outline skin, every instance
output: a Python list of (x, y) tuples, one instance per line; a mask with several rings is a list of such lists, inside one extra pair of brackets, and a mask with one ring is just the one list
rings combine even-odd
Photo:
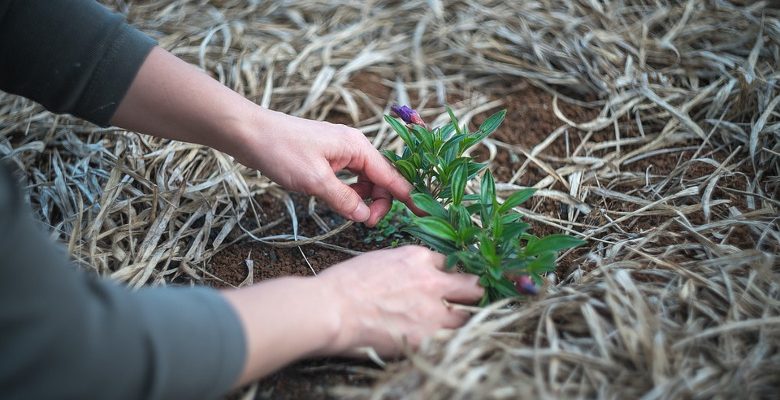
[[(214, 80), (203, 72), (159, 48), (155, 48), (144, 63), (111, 122), (123, 128), (156, 136), (206, 145), (234, 156), (239, 162), (256, 169), (287, 189), (317, 196), (344, 217), (373, 226), (389, 209), (393, 198), (401, 200), (417, 211), (410, 199), (411, 187), (357, 129), (299, 118), (262, 108)], [(275, 279), (246, 288), (223, 291), (223, 295), (235, 310), (242, 323), (248, 353), (243, 371), (235, 385), (248, 383), (298, 359), (330, 355), (356, 355), (359, 348), (371, 347), (384, 356), (398, 355), (404, 343), (414, 347), (440, 329), (451, 329), (463, 325), (469, 316), (448, 307), (444, 302), (468, 304), (475, 302), (484, 294), (474, 275), (443, 272), (444, 256), (418, 246), (371, 252), (333, 266), (316, 277)], [(358, 183), (348, 187), (334, 173), (346, 169), (359, 176)]]

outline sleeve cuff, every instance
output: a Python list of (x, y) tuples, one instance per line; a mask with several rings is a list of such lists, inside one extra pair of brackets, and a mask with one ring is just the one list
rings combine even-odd
[(123, 22), (116, 37), (110, 45), (93, 74), (85, 92), (86, 96), (78, 103), (73, 113), (98, 125), (105, 127), (110, 125), (110, 121), (121, 101), (125, 96), (142, 65), (156, 43), (153, 39)]
[[(235, 385), (244, 366), (246, 355), (246, 345), (242, 325), (235, 311), (217, 290), (203, 287), (181, 288), (142, 288), (136, 297), (145, 304), (141, 307), (149, 309), (143, 314), (158, 321), (149, 321), (148, 326), (155, 327), (155, 332), (149, 333), (153, 342), (166, 344), (155, 350), (161, 360), (165, 360), (170, 370), (165, 372), (165, 365), (161, 365), (161, 382), (165, 382), (165, 387), (176, 391), (160, 394), (159, 398), (218, 398), (224, 395)], [(154, 340), (155, 335), (167, 335), (167, 340)], [(173, 312), (158, 312), (161, 307)]]

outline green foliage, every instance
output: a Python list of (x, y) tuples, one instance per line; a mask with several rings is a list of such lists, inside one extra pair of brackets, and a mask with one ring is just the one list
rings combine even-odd
[(398, 201), (393, 201), (391, 208), (388, 213), (384, 216), (370, 232), (364, 240), (365, 243), (376, 243), (383, 242), (387, 240), (391, 240), (391, 247), (397, 247), (400, 243), (407, 242), (411, 239), (408, 233), (403, 231), (404, 228), (412, 226), (412, 221), (411, 212), (406, 208), (404, 204)]
[[(527, 233), (529, 225), (521, 221), (522, 215), (513, 209), (531, 197), (535, 189), (525, 189), (515, 192), (500, 205), (497, 200), (493, 176), (485, 165), (463, 156), (464, 152), (487, 137), (500, 126), (506, 114), (506, 109), (496, 113), (483, 122), (476, 132), (469, 132), (467, 126), (460, 126), (453, 112), (448, 108), (451, 122), (442, 127), (430, 129), (417, 125), (408, 126), (389, 116), (384, 117), (405, 143), (401, 156), (386, 151), (387, 157), (414, 187), (412, 198), (415, 204), (429, 216), (420, 217), (410, 216), (410, 223), (403, 229), (432, 248), (447, 255), (447, 267), (461, 266), (465, 271), (478, 275), (480, 284), (486, 289), (481, 305), (519, 294), (513, 282), (518, 276), (529, 275), (537, 282), (541, 282), (541, 275), (554, 270), (556, 255), (559, 250), (580, 246), (584, 241), (565, 235), (555, 235), (539, 238)], [(471, 195), (464, 193), (468, 183), (481, 173), (479, 192)]]

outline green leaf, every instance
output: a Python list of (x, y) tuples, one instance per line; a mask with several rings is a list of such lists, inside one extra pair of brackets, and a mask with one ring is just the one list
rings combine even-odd
[(450, 136), (454, 131), (455, 133), (455, 125), (450, 122), (441, 127), (440, 133), (442, 138), (446, 140), (450, 138)]
[(458, 251), (449, 255), (451, 256), (456, 257), (463, 267), (467, 272), (480, 275), (484, 272), (485, 268), (485, 264), (481, 257), (477, 254), (470, 251)]
[(435, 250), (443, 254), (450, 254), (458, 250), (452, 241), (439, 238), (428, 233), (419, 228), (413, 227), (406, 227), (403, 231), (417, 238)]
[(518, 272), (523, 272), (527, 270), (528, 263), (527, 259), (523, 258), (516, 258), (508, 260), (504, 263), (503, 268), (506, 271), (517, 273)]
[(487, 270), (490, 275), (493, 279), (495, 281), (499, 281), (502, 277), (502, 271), (499, 265), (488, 265)]
[(495, 266), (499, 265), (499, 261), (497, 256), (496, 251), (495, 243), (486, 235), (482, 235), (480, 238), (480, 252), (485, 259), (490, 265)]
[(518, 296), (518, 293), (513, 283), (508, 279), (504, 277), (499, 278), (501, 279), (497, 279), (493, 286), (502, 298), (509, 298)]
[(431, 235), (454, 242), (457, 241), (458, 235), (448, 221), (442, 218), (433, 216), (416, 218), (414, 222), (419, 228)]
[(433, 134), (430, 131), (423, 127), (415, 124), (412, 128), (412, 131), (416, 138), (422, 143), (425, 150), (433, 154), (434, 150), (433, 146), (434, 140)]
[(407, 146), (412, 147), (414, 146), (410, 133), (407, 127), (394, 118), (388, 115), (385, 115), (384, 118), (386, 122), (388, 122), (393, 129), (402, 139)]
[(562, 234), (553, 234), (529, 243), (526, 248), (526, 255), (536, 255), (549, 252), (556, 252), (560, 250), (580, 246), (586, 242), (574, 237)]
[(463, 201), (468, 201), (470, 202), (479, 201), (480, 197), (479, 194), (465, 194), (463, 197)]
[(471, 147), (478, 143), (481, 139), (476, 135), (472, 135), (474, 136), (468, 136), (463, 140), (460, 142), (459, 149), (459, 154), (461, 154)]
[(453, 174), (450, 182), (451, 186), (451, 194), (452, 200), (454, 205), (459, 205), (462, 201), (465, 189), (468, 179), (468, 173), (466, 164), (461, 163), (455, 170)]
[(488, 169), (483, 176), (481, 181), (480, 200), (482, 208), (482, 213), (481, 217), (484, 225), (488, 223), (492, 220), (493, 206), (495, 202), (495, 183), (491, 173)]
[(445, 269), (449, 270), (455, 267), (460, 260), (458, 256), (459, 251), (454, 253), (451, 253), (446, 256)]
[(383, 150), (382, 153), (384, 156), (392, 162), (394, 163), (401, 158), (394, 152), (389, 150)]
[(459, 152), (459, 146), (462, 141), (466, 138), (466, 134), (456, 134), (447, 140), (442, 146), (440, 152), (448, 162), (451, 162), (461, 155), (462, 153)]
[(428, 170), (438, 165), (437, 160), (430, 154), (432, 153), (424, 152), (422, 154), (422, 158), (424, 162), (422, 166), (424, 170)]
[(459, 229), (459, 235), (462, 241), (465, 245), (469, 245), (475, 243), (477, 239), (477, 235), (481, 230), (475, 227), (471, 226), (469, 227)]
[(399, 160), (395, 162), (395, 166), (404, 177), (410, 182), (415, 182), (417, 175), (417, 170), (411, 162), (406, 160)]
[(542, 273), (551, 272), (555, 270), (555, 253), (549, 252), (539, 256), (526, 265), (526, 269), (529, 273), (533, 273), (537, 274)]
[(503, 224), (502, 241), (507, 242), (517, 242), (522, 234), (525, 233), (530, 226), (529, 224), (520, 222), (512, 222)]
[(487, 166), (487, 163), (481, 163), (469, 162), (468, 165), (468, 172), (469, 180), (473, 178), (477, 174), (484, 168)]
[(500, 126), (503, 121), (507, 111), (508, 110), (504, 109), (496, 113), (491, 116), (481, 124), (479, 128), (480, 132), (480, 137), (485, 138), (491, 134)]
[(529, 188), (523, 189), (517, 191), (508, 197), (503, 204), (499, 207), (499, 212), (502, 213), (513, 208), (518, 205), (521, 204), (531, 198), (536, 191), (536, 188)]
[(458, 230), (462, 230), (468, 227), (472, 227), (473, 223), (470, 217), (471, 215), (466, 208), (462, 205), (456, 205), (454, 204), (450, 206), (450, 213), (455, 214), (457, 222), (457, 226)]
[(447, 112), (449, 115), (454, 128), (458, 134), (462, 134), (463, 133), (460, 127), (459, 128), (459, 124), (458, 120), (454, 114), (454, 113), (450, 107), (446, 107)]
[(412, 200), (417, 207), (421, 210), (432, 216), (441, 217), (439, 218), (448, 219), (448, 213), (446, 209), (430, 195), (426, 193), (413, 193), (411, 196)]

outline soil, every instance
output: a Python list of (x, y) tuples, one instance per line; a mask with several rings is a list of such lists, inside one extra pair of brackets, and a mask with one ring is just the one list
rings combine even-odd
[[(312, 245), (290, 248), (279, 248), (247, 240), (230, 247), (214, 256), (209, 266), (215, 278), (212, 283), (216, 287), (237, 286), (247, 278), (247, 260), (253, 260), (253, 282), (289, 275), (309, 276), (351, 256), (345, 253)], [(369, 364), (330, 359), (303, 362), (288, 367), (259, 382), (256, 398), (293, 399), (329, 399), (328, 388), (340, 385), (367, 385), (371, 383), (366, 375), (353, 372), (354, 365), (371, 368)], [(508, 113), (504, 124), (491, 136), (496, 141), (530, 150), (563, 124), (553, 113), (551, 95), (544, 90), (525, 84), (505, 85), (513, 90), (508, 94), (504, 88), (495, 88), (494, 96), (504, 99)], [(691, 162), (692, 150), (657, 155), (625, 166), (626, 171), (647, 172), (655, 176), (667, 175), (682, 163), (689, 163), (686, 173), (673, 179), (686, 181), (708, 176), (714, 172), (714, 167), (701, 162)], [(560, 165), (555, 160), (569, 156), (588, 133), (569, 127), (567, 132), (549, 145), (538, 157), (555, 168)], [(257, 199), (262, 208), (263, 224), (283, 217), (286, 221), (263, 233), (267, 235), (293, 233), (289, 215), (282, 201), (268, 194)], [(369, 229), (357, 224), (326, 241), (351, 250), (368, 251), (391, 246), (387, 241), (369, 244), (363, 241), (370, 233)], [(522, 153), (516, 154), (500, 147), (491, 167), (498, 182), (509, 182), (526, 160)], [(350, 83), (351, 87), (361, 89), (380, 105), (392, 95), (392, 89), (384, 85), (378, 75), (364, 72), (356, 75)], [(309, 197), (292, 195), (301, 235), (309, 237), (325, 233), (308, 213)], [(565, 220), (568, 212), (566, 205), (547, 199), (533, 198), (528, 205), (536, 212)], [(559, 107), (568, 118), (577, 122), (587, 122), (598, 116), (598, 109), (582, 107), (559, 101)], [(557, 275), (564, 278), (582, 263), (588, 250), (584, 248), (571, 251), (559, 261)], [(601, 208), (615, 212), (634, 212), (640, 205), (602, 199), (592, 194), (585, 201), (596, 209)], [(736, 228), (724, 242), (743, 248), (753, 248), (755, 241), (747, 228)], [(668, 220), (669, 216), (648, 216), (629, 228), (638, 235), (652, 231)], [(513, 183), (531, 187), (548, 174), (532, 163), (528, 163), (526, 171)], [(743, 196), (717, 188), (712, 198), (732, 200), (730, 204), (743, 212), (748, 210)], [(322, 205), (317, 205), (314, 212), (333, 229), (345, 221)], [(737, 174), (726, 174), (719, 181), (722, 186), (744, 191), (747, 183)], [(580, 218), (581, 222), (603, 225), (608, 222), (604, 215), (595, 212)], [(352, 118), (342, 112), (334, 111), (326, 119), (335, 123), (353, 124)], [(560, 232), (544, 224), (532, 223), (532, 233), (541, 236)], [(590, 143), (614, 139), (614, 129), (606, 129), (591, 136)], [(628, 194), (643, 189), (644, 183), (633, 182), (622, 187), (609, 188)], [(479, 146), (471, 155), (483, 160), (489, 156), (486, 147)], [(373, 115), (366, 105), (359, 102), (361, 120)], [(724, 152), (716, 152), (707, 156), (722, 162), (728, 155)], [(703, 223), (703, 214), (699, 212), (688, 216), (695, 223)], [(474, 119), (474, 128), (496, 109)], [(728, 213), (727, 206), (713, 207), (713, 212)], [(620, 133), (624, 137), (640, 135), (636, 130)], [(567, 191), (559, 181), (552, 188)], [(671, 245), (675, 238), (659, 238), (668, 241)]]

